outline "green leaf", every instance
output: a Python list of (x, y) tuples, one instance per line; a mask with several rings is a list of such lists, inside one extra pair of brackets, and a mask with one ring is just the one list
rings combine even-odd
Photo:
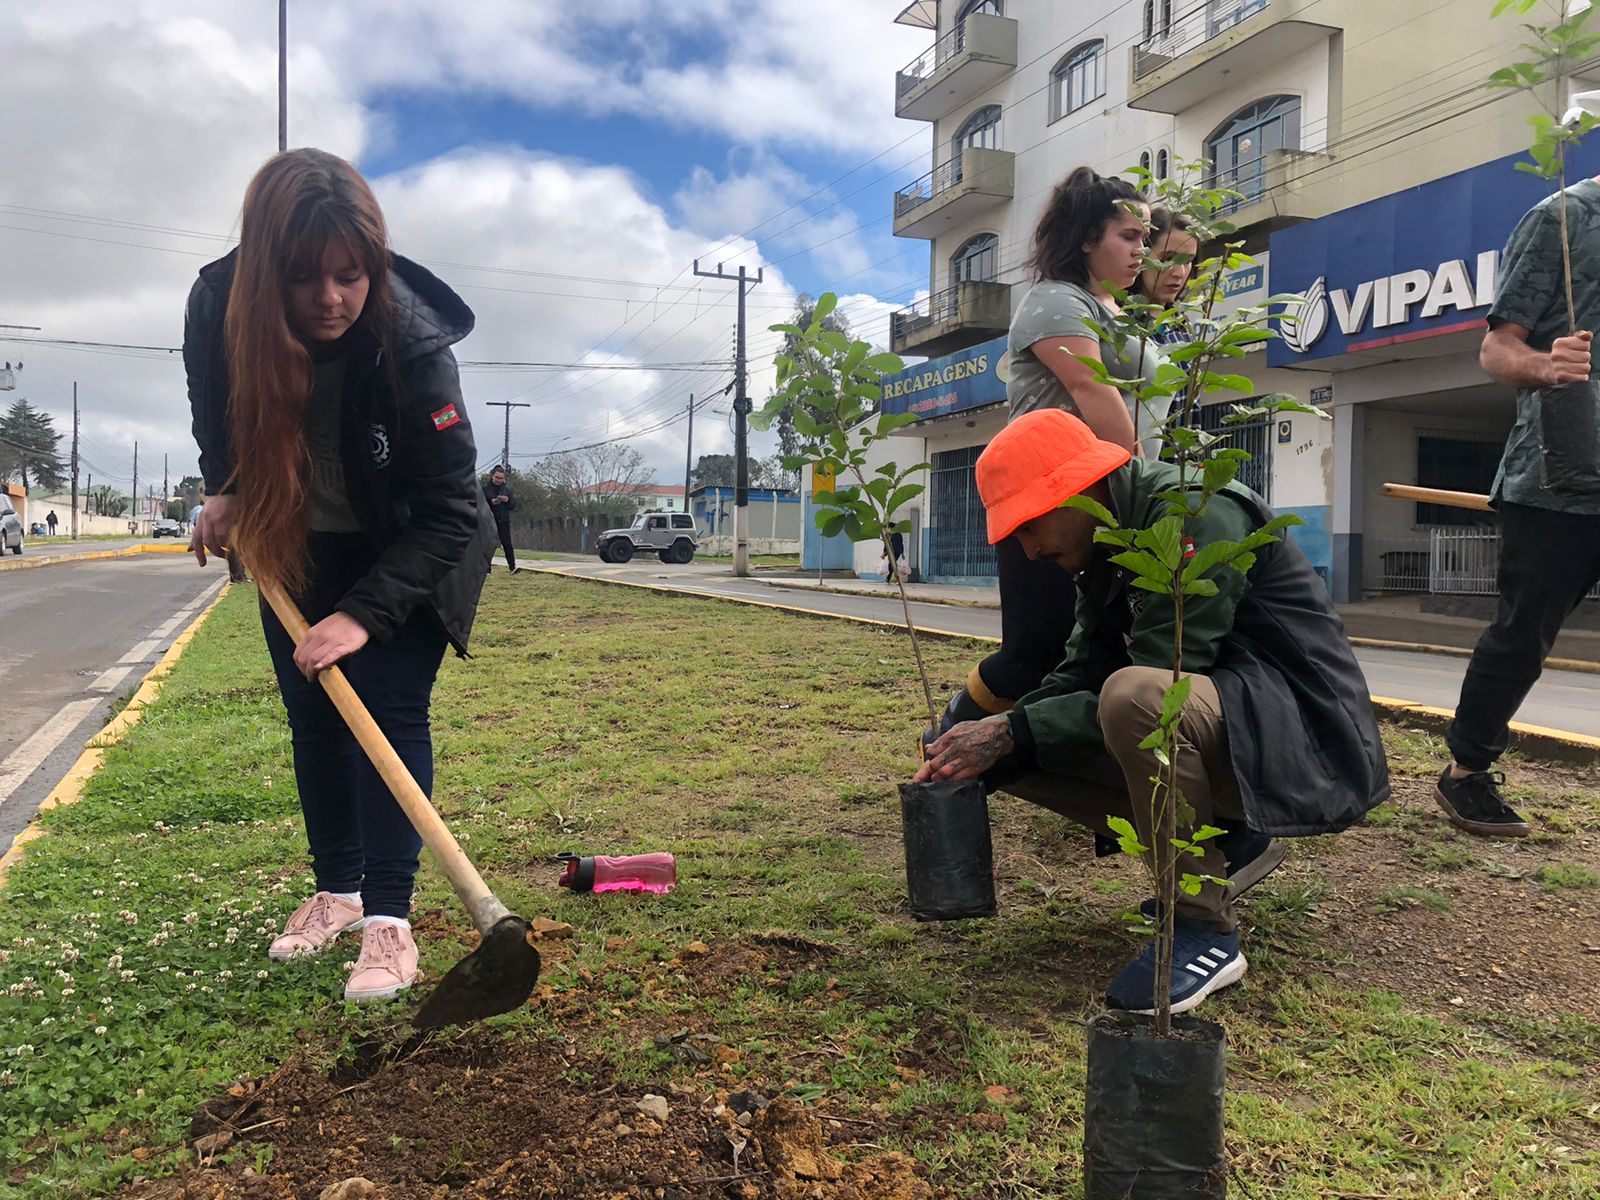
[(1122, 567), (1134, 575), (1133, 584), (1154, 591), (1170, 591), (1172, 584), (1172, 573), (1151, 553), (1141, 550), (1130, 550), (1114, 556), (1109, 560), (1114, 564)]
[(1171, 729), (1179, 719), (1192, 690), (1192, 676), (1185, 675), (1167, 687), (1163, 694), (1162, 710), (1160, 718), (1161, 728)]
[(877, 427), (877, 433), (881, 436), (889, 434), (896, 430), (917, 424), (919, 418), (912, 414), (906, 413), (881, 413), (878, 418)]
[[(1118, 522), (1111, 512), (1101, 504), (1090, 497), (1081, 494), (1067, 498), (1060, 507), (1077, 509), (1088, 513), (1104, 528), (1100, 532), (1118, 529)], [(1096, 541), (1100, 540), (1097, 534)]]
[(816, 512), (816, 521), (822, 536), (826, 538), (835, 536), (843, 530), (848, 516), (846, 512), (823, 509)]
[(890, 496), (884, 506), (886, 512), (890, 514), (896, 513), (902, 505), (914, 498), (925, 490), (924, 486), (920, 484), (911, 484), (898, 487)]
[(1139, 839), (1136, 829), (1130, 821), (1120, 816), (1108, 816), (1105, 823), (1110, 832), (1117, 838), (1120, 849), (1125, 853), (1137, 857), (1144, 855), (1149, 851)]
[(905, 369), (905, 363), (901, 357), (892, 353), (883, 352), (873, 355), (865, 360), (865, 365), (885, 375), (897, 373)]
[(819, 324), (835, 311), (839, 300), (835, 293), (827, 292), (818, 297), (812, 312), (812, 324)]

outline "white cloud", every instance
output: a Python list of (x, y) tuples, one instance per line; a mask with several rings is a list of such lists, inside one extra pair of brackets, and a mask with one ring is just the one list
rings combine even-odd
[[(1, 33), (9, 110), (30, 115), (9, 125), (6, 171), (0, 174), (0, 248), (7, 285), (0, 321), (45, 326), (44, 336), (168, 347), (180, 343), (183, 302), (198, 266), (226, 249), (247, 179), (276, 146), (276, 26), (262, 4), (217, 0), (201, 19), (185, 0), (56, 0)], [(689, 261), (815, 187), (768, 151), (752, 149), (726, 179), (699, 171), (667, 208), (625, 169), (504, 149), (467, 148), (375, 181), (399, 251), (434, 265), (479, 314), (478, 330), (459, 349), (462, 359), (661, 362), (728, 358), (734, 307), (732, 286), (690, 276)], [(641, 0), (601, 0), (579, 7), (482, 0), (465, 20), (414, 0), (352, 3), (295, 7), (292, 107), (295, 143), (319, 145), (356, 159), (388, 134), (364, 102), (366, 88), (415, 80), (443, 87), (500, 89), (529, 97), (560, 88), (589, 93), (586, 104), (646, 110), (700, 68), (672, 67), (665, 51), (636, 36), (644, 21), (661, 18), (678, 39), (692, 16), (732, 33), (729, 61), (707, 67), (718, 105), (681, 91), (684, 118), (747, 140), (860, 136), (862, 105), (887, 112), (894, 65), (846, 68), (837, 39), (829, 49), (804, 43), (798, 22), (765, 0), (720, 0), (668, 10)], [(175, 357), (122, 357), (6, 343), (0, 358), (27, 363), (18, 392), (52, 413), (67, 432), (73, 381), (79, 382), (86, 448), (98, 478), (127, 482), (136, 439), (143, 481), (166, 453), (174, 478), (195, 469), (182, 370)], [(462, 376), (486, 458), (498, 444), (499, 414), (481, 402), (516, 397), (536, 404), (514, 415), (513, 450), (525, 452), (648, 428), (680, 410), (688, 392), (721, 389), (729, 373), (714, 368), (701, 375), (637, 372), (516, 374), (469, 370)], [(864, 264), (852, 216), (840, 210), (762, 246), (740, 240), (716, 252), (725, 263), (754, 265), (844, 233), (817, 257), (841, 277)], [(771, 268), (750, 302), (751, 394), (759, 400), (770, 384), (768, 324), (785, 316), (794, 297), (781, 269)], [(877, 29), (876, 54), (893, 5), (828, 0), (835, 35)], [(681, 470), (681, 425), (642, 436), (637, 443), (668, 480)], [(859, 328), (885, 342), (888, 307), (863, 294), (844, 301)], [(543, 277), (538, 272), (677, 282), (659, 291)], [(696, 421), (696, 450), (715, 453), (732, 443), (722, 419)], [(771, 90), (727, 91), (729, 72), (764, 73)], [(627, 55), (597, 67), (607, 48), (588, 39), (602, 29)], [(811, 33), (829, 26), (814, 13)]]

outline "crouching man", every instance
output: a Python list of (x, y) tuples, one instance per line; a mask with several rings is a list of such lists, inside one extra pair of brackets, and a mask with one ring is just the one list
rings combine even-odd
[[(1384, 752), (1365, 682), (1323, 583), (1294, 544), (1281, 540), (1262, 548), (1248, 576), (1227, 567), (1212, 572), (1217, 594), (1185, 598), (1182, 669), (1193, 677), (1191, 694), (1179, 724), (1179, 786), (1195, 823), (1228, 829), (1228, 838), (1205, 842), (1204, 858), (1185, 857), (1181, 871), (1220, 879), (1178, 899), (1172, 977), (1173, 1010), (1184, 1012), (1245, 974), (1233, 898), (1283, 859), (1275, 838), (1336, 832), (1357, 821), (1390, 793)], [(1173, 661), (1174, 612), (1171, 598), (1133, 587), (1126, 572), (1110, 561), (1114, 549), (1094, 543), (1097, 519), (1063, 502), (1080, 493), (1107, 508), (1125, 528), (1149, 527), (1167, 513), (1159, 494), (1179, 487), (1178, 469), (1098, 439), (1081, 420), (1061, 410), (1026, 414), (997, 435), (977, 462), (976, 473), (992, 544), (1014, 533), (1030, 559), (1047, 559), (1079, 575), (1076, 626), (1057, 669), (1008, 712), (958, 724), (930, 744), (918, 780), (974, 780), (1040, 804), (1104, 834), (1108, 815), (1130, 819), (1145, 845), (1153, 845), (1149, 799), (1158, 762), (1139, 745), (1156, 726)], [(1215, 497), (1187, 529), (1197, 551), (1214, 541), (1239, 541), (1272, 518), (1262, 500), (1235, 483)], [(1149, 945), (1112, 981), (1106, 997), (1112, 1006), (1147, 1012), (1154, 1004), (1154, 952)]]

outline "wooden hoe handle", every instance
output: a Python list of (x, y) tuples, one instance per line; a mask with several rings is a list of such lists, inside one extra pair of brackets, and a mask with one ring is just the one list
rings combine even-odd
[(1384, 495), (1401, 499), (1480, 511), (1494, 511), (1487, 495), (1476, 493), (1444, 490), (1405, 484), (1386, 483), (1381, 487)]
[[(329, 697), (465, 905), (479, 933), (485, 935), (510, 911), (494, 896), (443, 821), (427, 795), (421, 789), (338, 666), (320, 671), (318, 678)], [(297, 647), (308, 634), (308, 624), (292, 600), (276, 584), (260, 579), (260, 590)]]

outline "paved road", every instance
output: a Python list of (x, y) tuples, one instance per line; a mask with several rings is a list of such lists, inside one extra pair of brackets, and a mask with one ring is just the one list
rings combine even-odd
[[(567, 562), (529, 565), (534, 571), (546, 567), (586, 576), (670, 587), (678, 591), (779, 605), (822, 613), (862, 617), (898, 623), (902, 620), (899, 600), (887, 592), (881, 596), (852, 596), (779, 587), (756, 576), (742, 580), (731, 577), (727, 566), (692, 564), (674, 567), (656, 562), (606, 565), (589, 558)], [(1373, 694), (1449, 710), (1455, 707), (1467, 660), (1463, 657), (1358, 647), (1356, 652)], [(1520, 722), (1600, 737), (1600, 676), (1564, 671), (1546, 671), (1516, 716)], [(998, 639), (1001, 614), (994, 609), (912, 602), (911, 613), (918, 628)]]
[(0, 777), (0, 852), (4, 851), (105, 720), (112, 701), (134, 689), (175, 638), (227, 578), (223, 564), (202, 571), (186, 556), (142, 555), (134, 558), (59, 564), (45, 569), (0, 573)]

